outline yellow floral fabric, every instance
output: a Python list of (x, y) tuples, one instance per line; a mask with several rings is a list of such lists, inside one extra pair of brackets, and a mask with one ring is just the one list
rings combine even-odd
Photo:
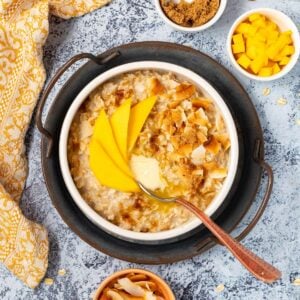
[(111, 0), (0, 0), (0, 260), (8, 269), (28, 286), (33, 288), (37, 286), (44, 276), (48, 265), (48, 242), (47, 231), (41, 226), (25, 218), (18, 205), (24, 186), (27, 174), (27, 165), (25, 156), (24, 139), (32, 114), (33, 110), (46, 77), (42, 59), (42, 49), (48, 34), (48, 18), (49, 10), (58, 16), (65, 18), (82, 15), (106, 4)]

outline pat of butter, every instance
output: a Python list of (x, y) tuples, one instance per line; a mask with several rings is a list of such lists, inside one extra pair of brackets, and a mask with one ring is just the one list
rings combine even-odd
[(152, 190), (158, 189), (162, 189), (166, 186), (165, 185), (161, 178), (160, 173), (160, 169), (158, 161), (154, 158), (150, 158), (143, 156), (133, 155), (131, 156), (130, 165), (131, 169), (134, 175), (136, 180), (140, 182), (146, 187)]

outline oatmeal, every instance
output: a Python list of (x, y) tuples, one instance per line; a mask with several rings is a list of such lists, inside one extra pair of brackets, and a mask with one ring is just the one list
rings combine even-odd
[(195, 86), (171, 73), (147, 70), (128, 73), (113, 79), (101, 85), (90, 94), (78, 111), (71, 126), (68, 142), (68, 158), (72, 177), (81, 195), (89, 205), (103, 217), (115, 224), (125, 229), (141, 232), (158, 232), (175, 228), (190, 220), (193, 216), (189, 211), (177, 204), (164, 204), (149, 198), (141, 192), (125, 193), (102, 185), (95, 176), (89, 165), (89, 145), (93, 131), (94, 123), (103, 108), (109, 117), (126, 99), (131, 98), (134, 105), (153, 95), (157, 96), (156, 102), (148, 117), (128, 158), (128, 165), (132, 165), (137, 162), (141, 165), (150, 160), (152, 165), (151, 173), (156, 174), (159, 169), (161, 180), (156, 185), (161, 193), (168, 196), (181, 195), (204, 211), (220, 190), (227, 174), (230, 146), (230, 140), (221, 113), (212, 100), (206, 97)]

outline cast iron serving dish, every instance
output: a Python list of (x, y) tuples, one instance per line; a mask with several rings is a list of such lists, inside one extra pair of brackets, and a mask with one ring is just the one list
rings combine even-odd
[[(37, 126), (42, 134), (41, 150), (43, 171), (48, 190), (54, 205), (69, 227), (83, 239), (97, 249), (109, 255), (125, 260), (138, 263), (156, 264), (174, 262), (194, 256), (208, 249), (218, 242), (211, 235), (201, 224), (177, 238), (155, 241), (155, 243), (146, 243), (140, 240), (127, 240), (111, 234), (94, 224), (78, 206), (64, 180), (60, 163), (59, 145), (62, 128), (70, 107), (80, 92), (93, 80), (101, 74), (109, 73), (113, 68), (134, 62), (149, 61), (155, 61), (169, 63), (188, 69), (208, 82), (221, 97), (229, 110), (234, 121), (238, 139), (238, 159), (235, 177), (226, 197), (213, 213), (212, 218), (224, 229), (229, 232), (237, 226), (253, 202), (261, 180), (262, 171), (266, 169), (268, 176), (268, 182), (265, 194), (261, 204), (254, 218), (239, 236), (239, 240), (246, 236), (255, 225), (264, 211), (270, 196), (273, 181), (272, 170), (264, 161), (263, 138), (262, 132), (256, 112), (250, 99), (238, 81), (222, 66), (204, 54), (190, 48), (169, 43), (155, 42), (144, 42), (125, 45), (112, 49), (98, 56), (86, 53), (79, 54), (70, 59), (65, 65), (61, 67), (45, 89), (38, 107), (37, 118)], [(57, 95), (43, 125), (41, 118), (43, 107), (51, 90), (61, 75), (75, 62), (83, 58), (87, 58), (91, 60), (78, 69), (65, 84)]]

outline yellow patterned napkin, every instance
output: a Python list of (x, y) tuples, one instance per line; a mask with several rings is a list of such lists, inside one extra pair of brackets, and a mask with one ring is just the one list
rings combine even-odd
[(45, 79), (45, 72), (42, 61), (42, 49), (48, 34), (48, 18), (49, 10), (58, 16), (65, 18), (82, 15), (106, 4), (111, 0), (0, 0), (0, 261), (14, 274), (30, 287), (35, 288), (44, 277), (48, 264), (48, 242), (47, 231), (41, 226), (27, 219), (23, 216), (18, 204), (22, 194), (27, 174), (27, 166), (24, 148), (24, 137), (32, 115), (33, 110)]

